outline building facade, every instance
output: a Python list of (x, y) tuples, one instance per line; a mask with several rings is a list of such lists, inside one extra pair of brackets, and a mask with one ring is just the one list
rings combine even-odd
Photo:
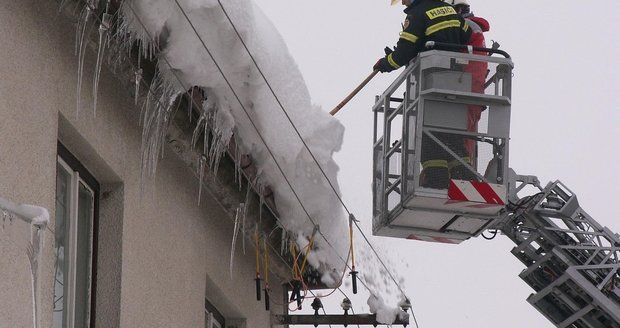
[[(65, 13), (59, 13), (57, 1), (0, 1), (0, 32), (5, 44), (0, 49), (0, 196), (18, 203), (34, 204), (49, 209), (51, 221), (44, 231), (36, 284), (37, 295), (32, 296), (32, 279), (27, 251), (32, 228), (24, 222), (5, 220), (0, 236), (0, 327), (32, 327), (34, 303), (39, 327), (204, 327), (208, 322), (215, 327), (270, 327), (270, 315), (282, 309), (273, 305), (270, 312), (255, 297), (255, 253), (248, 249), (245, 255), (238, 246), (231, 271), (229, 265), (234, 226), (231, 205), (235, 200), (223, 201), (217, 197), (232, 192), (235, 186), (206, 186), (199, 206), (197, 197), (199, 184), (196, 172), (168, 145), (154, 177), (144, 178), (141, 169), (141, 129), (139, 125), (140, 110), (127, 88), (127, 83), (104, 67), (101, 73), (97, 111), (92, 110), (92, 80), (96, 52), (89, 49), (86, 54), (81, 111), (76, 111), (77, 61), (75, 54), (75, 22)], [(281, 295), (278, 285), (287, 274), (271, 276), (273, 295)], [(285, 262), (273, 264), (273, 271), (286, 271)]]

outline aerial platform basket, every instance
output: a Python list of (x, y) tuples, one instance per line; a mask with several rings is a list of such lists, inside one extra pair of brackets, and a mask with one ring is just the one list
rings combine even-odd
[(377, 96), (373, 109), (374, 115), (373, 233), (376, 235), (448, 243), (459, 243), (471, 237), (478, 236), (504, 210), (508, 191), (508, 162), (512, 72), (513, 64), (508, 55), (501, 51), (486, 48), (485, 52), (504, 54), (506, 58), (459, 52), (432, 50), (420, 54), (399, 76), (381, 96)]

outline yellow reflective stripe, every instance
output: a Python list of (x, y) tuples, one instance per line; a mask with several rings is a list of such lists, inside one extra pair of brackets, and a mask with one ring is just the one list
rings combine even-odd
[(423, 169), (432, 168), (448, 168), (448, 164), (447, 160), (429, 160), (422, 163)]
[(418, 40), (418, 37), (413, 34), (406, 32), (402, 31), (404, 32), (400, 32), (400, 38), (408, 41), (414, 43)]
[(437, 32), (444, 29), (451, 28), (460, 28), (462, 23), (458, 20), (448, 20), (450, 21), (446, 21), (435, 24), (427, 28), (425, 33), (427, 36)]
[[(454, 168), (459, 166), (463, 164), (461, 162), (457, 160), (453, 160), (448, 163), (448, 167), (451, 171)], [(462, 160), (466, 162), (466, 163), (470, 163), (470, 157), (466, 156), (468, 157), (462, 157)]]
[(466, 33), (469, 29), (469, 24), (466, 22), (465, 21), (463, 28), (463, 29)]
[(392, 53), (390, 53), (387, 58), (388, 61), (391, 66), (396, 69), (400, 67), (400, 65), (399, 65), (393, 60)]
[(434, 19), (451, 15), (457, 15), (456, 11), (455, 10), (452, 6), (444, 6), (446, 7), (441, 7), (432, 9), (427, 11), (426, 14), (431, 20)]

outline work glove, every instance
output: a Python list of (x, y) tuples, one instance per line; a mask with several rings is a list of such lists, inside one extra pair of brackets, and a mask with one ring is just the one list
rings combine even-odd
[(378, 71), (383, 73), (388, 72), (390, 72), (395, 69), (390, 65), (387, 59), (388, 58), (382, 57), (384, 58), (380, 58), (373, 67), (373, 70), (378, 70)]

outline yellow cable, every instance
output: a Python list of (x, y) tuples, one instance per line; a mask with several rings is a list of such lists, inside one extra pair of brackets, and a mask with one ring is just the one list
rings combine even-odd
[(304, 259), (302, 263), (301, 270), (301, 274), (303, 274), (309, 253), (312, 248), (314, 240), (315, 234), (313, 233), (310, 240), (305, 253)]
[(258, 233), (258, 228), (255, 228), (255, 234), (256, 252), (256, 276), (259, 277), (260, 277), (260, 248)]
[(291, 244), (290, 248), (293, 259), (293, 266), (292, 271), (294, 279), (297, 279), (297, 263), (296, 248), (294, 242), (291, 242)]

